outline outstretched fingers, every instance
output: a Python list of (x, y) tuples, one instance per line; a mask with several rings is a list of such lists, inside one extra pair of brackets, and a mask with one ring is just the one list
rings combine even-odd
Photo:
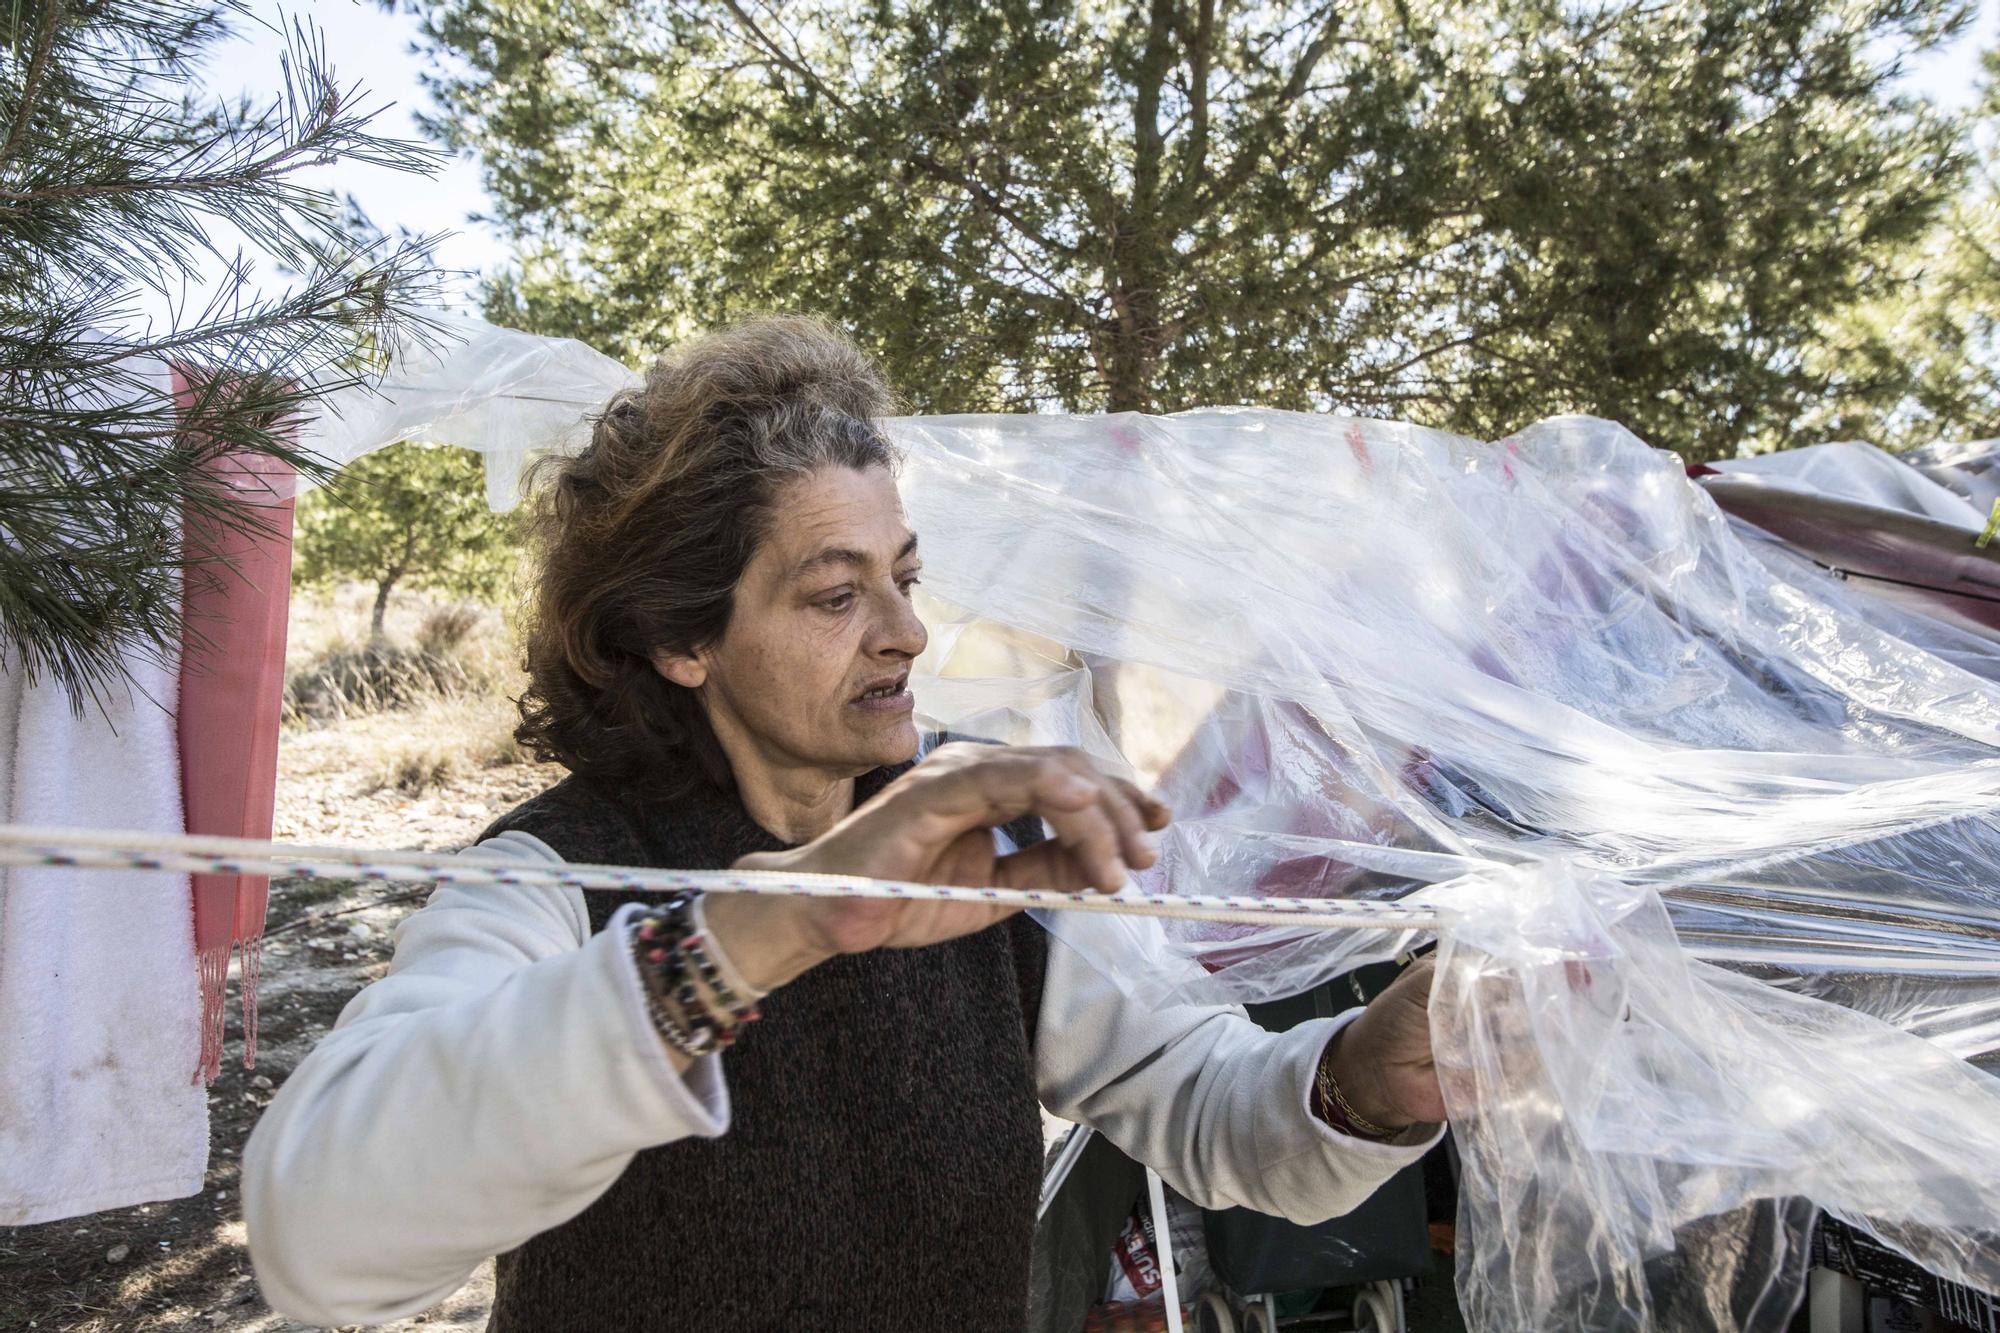
[(895, 799), (902, 817), (923, 828), (922, 840), (941, 846), (975, 827), (991, 827), (1030, 814), (1041, 817), (1051, 829), (1053, 848), (1010, 864), (1010, 874), (1042, 874), (1044, 886), (1117, 892), (1132, 869), (1145, 869), (1158, 859), (1150, 835), (1169, 821), (1167, 809), (1126, 780), (1101, 772), (1087, 754), (1073, 749), (952, 745), (943, 747), (911, 774)]

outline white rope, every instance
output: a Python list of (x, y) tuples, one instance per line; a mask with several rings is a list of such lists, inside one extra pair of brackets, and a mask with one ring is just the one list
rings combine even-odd
[(952, 887), (829, 875), (744, 871), (695, 872), (569, 863), (535, 863), (476, 850), (454, 854), (290, 845), (249, 839), (88, 829), (0, 825), (0, 865), (89, 869), (156, 870), (196, 874), (241, 874), (465, 886), (516, 886), (666, 892), (694, 890), (765, 895), (944, 901), (1316, 929), (1437, 929), (1442, 914), (1429, 908), (1367, 901), (1218, 895), (1070, 894), (1055, 891)]

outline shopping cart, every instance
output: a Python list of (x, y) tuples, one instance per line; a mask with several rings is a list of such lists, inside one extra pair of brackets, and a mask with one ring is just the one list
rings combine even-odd
[[(1188, 1310), (1187, 1329), (1210, 1333), (1275, 1333), (1277, 1329), (1428, 1333), (1461, 1328), (1450, 1293), (1450, 1269), (1433, 1247), (1450, 1232), (1431, 1225), (1453, 1215), (1455, 1179), (1448, 1145), (1396, 1175), (1354, 1212), (1307, 1227), (1245, 1209), (1203, 1210), (1201, 1221), (1212, 1281), (1204, 1292), (1176, 1290), (1164, 1194), (1159, 1178), (1086, 1129), (1073, 1128), (1052, 1154), (1045, 1182), (1036, 1260), (1035, 1333), (1076, 1333), (1103, 1292), (1113, 1240), (1140, 1196), (1148, 1197), (1166, 1288), (1158, 1303)], [(1248, 1007), (1252, 1019), (1275, 1032), (1365, 1003), (1395, 978), (1396, 963), (1357, 969), (1302, 996)], [(1424, 1287), (1420, 1309), (1437, 1313), (1413, 1324), (1411, 1297)]]

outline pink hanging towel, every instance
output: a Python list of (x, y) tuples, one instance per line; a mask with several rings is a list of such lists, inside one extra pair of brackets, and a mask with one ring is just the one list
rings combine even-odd
[[(288, 610), (295, 478), (288, 464), (260, 455), (229, 455), (208, 465), (213, 482), (256, 510), (255, 530), (235, 530), (189, 511), (183, 536), (191, 548), (221, 557), (221, 563), (188, 577), (185, 593), (185, 625), (177, 718), (186, 826), (189, 833), (268, 839), (272, 833)], [(269, 892), (266, 876), (192, 875), (194, 931), (202, 1009), (202, 1038), (196, 1078), (211, 1083), (220, 1072), (228, 965), (232, 952), (240, 951), (245, 1067), (254, 1065), (259, 949)], [(183, 414), (189, 413), (197, 393), (177, 370), (174, 389)]]

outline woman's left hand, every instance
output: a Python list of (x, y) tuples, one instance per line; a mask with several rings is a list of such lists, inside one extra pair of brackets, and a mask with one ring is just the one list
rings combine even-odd
[(1432, 1053), (1428, 1008), (1434, 972), (1434, 961), (1427, 956), (1410, 966), (1331, 1042), (1322, 1058), (1330, 1063), (1329, 1072), (1355, 1113), (1377, 1125), (1398, 1131), (1415, 1124), (1444, 1121), (1446, 1111)]
[[(957, 743), (941, 747), (825, 834), (794, 850), (745, 856), (737, 867), (786, 873), (811, 872), (974, 887), (1033, 888), (1069, 893), (1117, 891), (1130, 870), (1150, 867), (1157, 856), (1149, 838), (1171, 819), (1166, 807), (1076, 749), (1011, 747)], [(985, 929), (1021, 909), (987, 903), (875, 898), (758, 898), (751, 895), (721, 895), (707, 906), (708, 921), (754, 986), (767, 991), (835, 954), (926, 946)], [(1005, 856), (996, 855), (991, 829), (1028, 813), (1042, 817), (1053, 833), (1047, 841)]]

